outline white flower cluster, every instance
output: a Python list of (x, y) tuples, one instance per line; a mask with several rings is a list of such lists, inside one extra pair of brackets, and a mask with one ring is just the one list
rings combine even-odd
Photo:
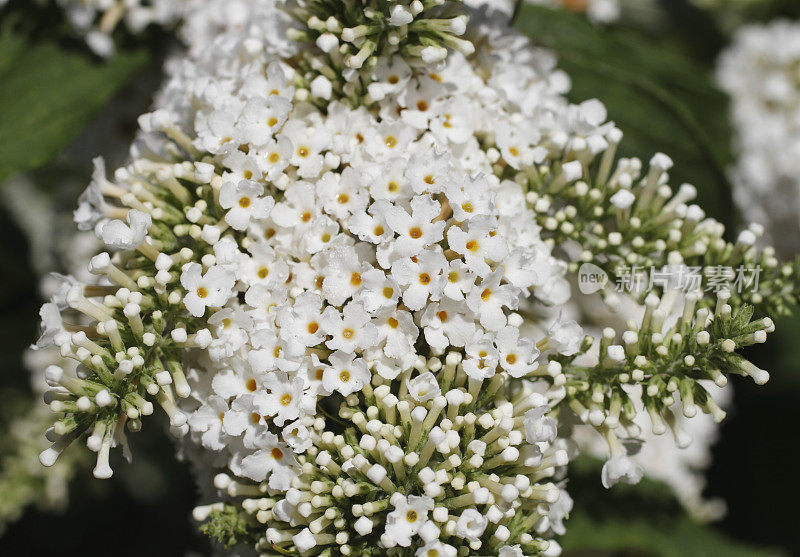
[[(710, 521), (720, 519), (725, 511), (724, 501), (704, 498), (706, 469), (711, 465), (713, 444), (719, 439), (720, 427), (711, 415), (699, 414), (690, 418), (683, 415), (676, 404), (672, 408), (675, 418), (672, 429), (675, 435), (653, 434), (642, 400), (642, 388), (635, 387), (628, 391), (640, 413), (634, 421), (640, 432), (641, 445), (632, 456), (632, 461), (640, 467), (645, 477), (665, 484), (670, 487), (676, 498), (693, 517), (702, 521)], [(571, 314), (582, 315), (582, 324), (586, 332), (595, 337), (601, 337), (604, 325), (618, 330), (625, 329), (625, 321), (641, 322), (643, 307), (631, 296), (621, 296), (615, 312), (610, 314), (602, 300), (595, 296), (585, 296), (575, 293), (567, 309)], [(581, 452), (599, 459), (606, 459), (609, 449), (607, 442), (597, 434), (593, 427), (586, 425), (574, 428), (571, 438), (578, 444)], [(725, 410), (731, 405), (732, 393), (707, 381), (705, 388), (713, 393), (713, 397)], [(677, 319), (681, 304), (675, 303), (668, 321)]]
[[(130, 337), (165, 350), (146, 389), (167, 410), (175, 434), (189, 434), (201, 468), (220, 468), (286, 497), (267, 523), (300, 513), (312, 529), (295, 532), (272, 525), (266, 540), (277, 544), (288, 534), (298, 548), (345, 542), (319, 534), (318, 511), (298, 507), (291, 490), (303, 485), (308, 454), (330, 474), (336, 470), (318, 462), (321, 449), (340, 443), (326, 431), (317, 403), (335, 392), (353, 405), (353, 395), (377, 389), (385, 425), (392, 425), (395, 409), (411, 429), (366, 425), (360, 445), (380, 441), (380, 456), (367, 469), (344, 449), (336, 466), (357, 469), (385, 491), (386, 454), (397, 454), (421, 480), (420, 495), (393, 497), (380, 543), (407, 547), (418, 532), (424, 544), (455, 552), (453, 545), (437, 544), (440, 536), (466, 538), (474, 549), (515, 539), (529, 550), (547, 548), (527, 532), (550, 532), (547, 507), (561, 498), (555, 484), (535, 484), (566, 463), (566, 452), (557, 446), (547, 398), (530, 390), (512, 394), (508, 380), (545, 376), (563, 384), (559, 365), (539, 362), (540, 352), (573, 354), (582, 338), (580, 327), (559, 324), (539, 343), (521, 332), (520, 304), (563, 304), (570, 297), (564, 264), (550, 256), (515, 172), (562, 151), (566, 145), (602, 147), (608, 128), (596, 103), (570, 107), (560, 96), (567, 79), (552, 70), (552, 57), (496, 30), (474, 61), (454, 52), (436, 69), (412, 69), (400, 55), (378, 60), (367, 77), (369, 98), (358, 109), (331, 99), (331, 84), (321, 75), (306, 89), (297, 87), (298, 77), (279, 56), (288, 44), (263, 42), (271, 17), (221, 35), (198, 56), (173, 61), (157, 110), (139, 119), (146, 134), (134, 149), (134, 162), (107, 179), (101, 162), (74, 215), (80, 228), (93, 230), (117, 255), (99, 254), (89, 268), (105, 279), (95, 287), (69, 281), (43, 312), (46, 329), (40, 344), (56, 343), (63, 353), (100, 374), (108, 353), (81, 329), (62, 324), (59, 309), (70, 308), (101, 322), (97, 329), (115, 347), (119, 378), (151, 365), (148, 353), (129, 345)], [(73, 404), (54, 394), (53, 410), (99, 411), (116, 406), (115, 392), (53, 368), (46, 377), (58, 392), (93, 391)], [(108, 477), (108, 449), (119, 440), (119, 425), (101, 421), (88, 441), (99, 456), (95, 476)], [(134, 391), (119, 402), (134, 424), (153, 407)], [(464, 460), (482, 474), (471, 481), (445, 472), (461, 462), (459, 444), (469, 444)], [(61, 422), (50, 435), (57, 443), (42, 456), (51, 463), (74, 428)], [(411, 506), (445, 503), (427, 527), (422, 508), (411, 521)], [(193, 157), (194, 163), (168, 163), (150, 154), (153, 150), (168, 158)], [(576, 170), (565, 164), (563, 183), (576, 180)], [(373, 530), (361, 519), (355, 530), (363, 537)], [(435, 439), (417, 456), (413, 448), (423, 439)], [(169, 316), (176, 304), (189, 315)], [(463, 509), (453, 520), (446, 510)], [(170, 308), (151, 311), (163, 300)], [(120, 310), (125, 323), (113, 321)]]
[[(555, 555), (571, 501), (562, 482), (572, 442), (558, 438), (558, 424), (573, 414), (605, 436), (610, 455), (601, 479), (606, 486), (642, 477), (621, 442), (639, 432), (636, 409), (622, 387), (647, 380), (647, 410), (654, 430), (664, 433), (674, 424), (667, 409), (679, 395), (685, 411), (723, 414), (690, 377), (669, 376), (678, 365), (694, 369), (694, 351), (716, 377), (724, 369), (766, 380), (766, 373), (731, 352), (740, 343), (764, 342), (772, 321), (750, 322), (747, 312), (718, 299), (720, 348), (709, 332), (709, 311), (692, 296), (674, 330), (662, 327), (671, 298), (650, 297), (641, 327), (629, 324), (621, 346), (604, 330), (595, 364), (574, 364), (591, 346), (578, 323), (560, 317), (571, 297), (566, 264), (552, 238), (557, 231), (578, 241), (579, 211), (603, 217), (602, 196), (611, 194), (611, 212), (639, 229), (641, 215), (660, 210), (660, 224), (691, 232), (701, 218), (684, 204), (693, 195), (688, 186), (673, 196), (667, 184), (668, 157), (657, 154), (644, 174), (638, 159), (613, 160), (621, 137), (598, 100), (572, 105), (563, 96), (570, 84), (549, 51), (534, 49), (498, 18), (451, 16), (452, 2), (295, 2), (284, 9), (266, 0), (229, 6), (214, 2), (185, 21), (188, 55), (171, 59), (155, 110), (139, 118), (142, 134), (131, 151), (132, 161), (108, 177), (101, 160), (74, 216), (79, 228), (93, 231), (109, 250), (88, 262), (94, 281), (63, 280), (51, 303), (44, 305), (41, 346), (56, 345), (77, 369), (48, 368), (48, 404), (63, 416), (47, 434), (53, 445), (39, 456), (49, 466), (69, 443), (88, 432), (87, 445), (97, 453), (96, 477), (108, 477), (110, 447), (124, 442), (123, 430), (138, 431), (156, 403), (164, 409), (184, 454), (200, 472), (214, 501), (194, 513), (210, 536), (249, 543), (256, 551), (340, 555)], [(622, 234), (595, 224), (576, 254), (585, 261), (606, 248), (624, 250)], [(706, 239), (722, 235), (715, 223), (706, 223)], [(653, 251), (665, 252), (667, 242), (652, 241)], [(705, 248), (699, 238), (686, 254)], [(637, 231), (632, 246), (646, 246)]]
[[(510, 166), (528, 165), (546, 155), (539, 130), (530, 128), (530, 118), (541, 111), (542, 130), (550, 132), (558, 102), (545, 78), (533, 67), (523, 72), (504, 50), (505, 60), (493, 57), (488, 87), (465, 59), (455, 53), (437, 72), (415, 72), (399, 57), (380, 61), (372, 73), (371, 96), (379, 99), (369, 110), (332, 102), (324, 113), (309, 103), (298, 102), (286, 66), (268, 56), (269, 48), (254, 44), (253, 33), (224, 34), (206, 52), (206, 61), (182, 60), (163, 92), (164, 107), (142, 118), (145, 128), (194, 137), (184, 148), (213, 155), (213, 162), (196, 163), (196, 178), (211, 183), (224, 217), (221, 222), (203, 224), (202, 238), (214, 253), (179, 269), (185, 307), (195, 318), (214, 311), (208, 322), (212, 334), (203, 371), (189, 387), (200, 408), (182, 405), (190, 415), (188, 426), (206, 448), (225, 453), (234, 473), (261, 482), (268, 471), (256, 456), (280, 447), (287, 474), (292, 468), (291, 452), (267, 428), (266, 417), (286, 431), (304, 431), (299, 420), (315, 413), (316, 398), (336, 391), (346, 396), (369, 384), (371, 370), (389, 381), (412, 369), (422, 342), (425, 354), (438, 355), (453, 347), (467, 351), (464, 368), (472, 379), (490, 378), (497, 366), (517, 378), (537, 371), (539, 351), (506, 317), (530, 291), (547, 304), (561, 304), (570, 296), (562, 265), (549, 255), (518, 182), (497, 179), (491, 166), (501, 155)], [(127, 221), (102, 221), (96, 228), (107, 245), (126, 248), (139, 245), (151, 220), (144, 212), (130, 211)], [(101, 177), (88, 190), (76, 214), (80, 225), (92, 225), (104, 209), (93, 202), (106, 184)], [(156, 281), (168, 286), (174, 260), (158, 256)], [(497, 148), (485, 151), (477, 137), (497, 133)], [(601, 138), (578, 109), (571, 117)], [(187, 211), (187, 218), (205, 223), (200, 206)], [(327, 99), (329, 92), (312, 83), (311, 97)], [(286, 477), (272, 473), (271, 485), (286, 487)], [(308, 446), (308, 437), (291, 441), (300, 452)], [(227, 47), (232, 64), (220, 63), (221, 51)]]
[(777, 248), (784, 253), (795, 253), (800, 224), (800, 83), (800, 24), (782, 19), (765, 25), (748, 25), (738, 30), (732, 44), (720, 57), (717, 70), (717, 79), (720, 86), (731, 95), (731, 115), (736, 134), (736, 151), (738, 159), (732, 171), (735, 201), (747, 218), (766, 225)]

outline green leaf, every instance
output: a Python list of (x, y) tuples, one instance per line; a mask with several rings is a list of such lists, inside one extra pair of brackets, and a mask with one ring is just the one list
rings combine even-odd
[(55, 31), (33, 34), (22, 28), (25, 20), (13, 14), (3, 18), (0, 34), (0, 181), (19, 172), (43, 166), (82, 131), (90, 119), (131, 76), (145, 65), (149, 58), (149, 51), (145, 48), (129, 51), (121, 51), (108, 61), (100, 61), (86, 50), (67, 41), (59, 40), (59, 33)]
[(647, 162), (655, 152), (665, 152), (676, 162), (671, 174), (673, 184), (692, 183), (698, 188), (701, 206), (724, 223), (731, 224), (732, 206), (726, 168), (731, 160), (730, 146), (731, 132), (728, 122), (727, 97), (713, 86), (710, 74), (711, 69), (689, 58), (675, 45), (633, 29), (618, 28), (600, 29), (587, 22), (584, 16), (524, 4), (516, 25), (536, 43), (553, 49), (558, 53), (560, 67), (570, 75), (573, 84), (570, 99), (576, 102), (598, 97), (606, 106), (610, 117), (626, 135), (619, 151), (620, 156), (636, 156)]
[(782, 555), (781, 551), (755, 547), (735, 542), (715, 531), (712, 527), (700, 525), (683, 516), (672, 520), (651, 521), (641, 518), (631, 518), (605, 517), (601, 520), (592, 520), (583, 510), (575, 510), (570, 516), (567, 522), (567, 533), (559, 540), (564, 549), (564, 555), (604, 552), (609, 552), (660, 557), (680, 557), (691, 556), (698, 557), (723, 555), (727, 557), (762, 557)]
[(568, 491), (573, 498), (575, 506), (565, 522), (567, 533), (558, 540), (564, 548), (564, 557), (580, 555), (637, 555), (659, 557), (714, 557), (718, 555), (729, 557), (760, 557), (785, 555), (781, 550), (754, 546), (729, 538), (717, 531), (713, 525), (705, 525), (693, 521), (680, 506), (671, 489), (665, 484), (646, 477), (636, 485), (618, 484), (610, 489), (603, 488), (600, 482), (602, 461), (581, 455), (570, 464)]

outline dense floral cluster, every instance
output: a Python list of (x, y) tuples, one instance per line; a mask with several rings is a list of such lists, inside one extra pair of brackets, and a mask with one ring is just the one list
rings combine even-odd
[[(752, 308), (722, 292), (714, 303), (692, 292), (681, 306), (673, 292), (647, 297), (643, 322), (631, 322), (618, 345), (611, 329), (595, 344), (576, 322), (560, 316), (571, 296), (567, 273), (579, 260), (607, 266), (665, 259), (676, 267), (696, 256), (756, 258), (752, 242), (724, 243), (716, 223), (699, 221), (685, 188), (673, 196), (667, 185), (668, 158), (658, 154), (643, 177), (639, 160), (613, 160), (621, 137), (598, 100), (572, 105), (563, 96), (570, 84), (548, 51), (538, 50), (487, 12), (451, 15), (452, 2), (296, 2), (281, 8), (266, 0), (243, 5), (234, 25), (212, 14), (184, 23), (212, 40), (189, 42), (189, 55), (172, 59), (154, 111), (140, 117), (142, 131), (129, 163), (108, 177), (101, 159), (74, 216), (79, 228), (93, 231), (109, 250), (93, 257), (88, 266), (95, 280), (66, 279), (44, 308), (41, 347), (56, 345), (62, 356), (79, 362), (76, 370), (48, 367), (48, 404), (61, 417), (47, 435), (54, 444), (39, 457), (48, 466), (73, 441), (83, 436), (97, 456), (96, 477), (110, 477), (109, 451), (160, 404), (185, 455), (208, 481), (212, 502), (195, 510), (205, 532), (226, 543), (246, 543), (263, 554), (555, 555), (571, 501), (562, 482), (574, 443), (559, 437), (559, 424), (581, 421), (601, 433), (609, 452), (602, 479), (605, 486), (642, 477), (621, 443), (640, 435), (635, 419), (646, 413), (656, 434), (675, 428), (672, 406), (679, 402), (686, 417), (701, 411), (722, 416), (700, 381), (725, 382), (727, 374), (750, 375), (761, 384), (768, 376), (733, 350), (764, 341), (772, 321), (752, 319)], [(629, 390), (642, 386), (639, 408)]]
[(747, 218), (769, 225), (772, 240), (784, 253), (795, 253), (797, 245), (797, 236), (800, 231), (800, 182), (798, 178), (800, 149), (800, 86), (798, 68), (800, 61), (800, 25), (786, 20), (778, 20), (766, 25), (751, 25), (743, 27), (736, 33), (733, 43), (720, 57), (717, 73), (718, 83), (732, 96), (731, 114), (736, 132), (737, 163), (732, 172), (735, 200)]

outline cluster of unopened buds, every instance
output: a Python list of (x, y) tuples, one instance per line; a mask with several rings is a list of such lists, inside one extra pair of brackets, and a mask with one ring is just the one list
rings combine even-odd
[[(665, 156), (654, 157), (650, 172), (639, 182), (640, 162), (613, 158), (622, 133), (605, 121), (605, 110), (597, 100), (573, 106), (564, 99), (565, 81), (548, 53), (532, 49), (502, 23), (454, 12), (454, 2), (295, 2), (284, 11), (264, 0), (245, 24), (233, 26), (196, 53), (172, 61), (156, 110), (140, 118), (142, 133), (128, 164), (107, 177), (101, 160), (74, 216), (81, 229), (92, 229), (108, 248), (88, 263), (97, 280), (87, 285), (70, 278), (42, 310), (43, 332), (39, 347), (54, 345), (75, 365), (49, 368), (47, 401), (60, 418), (47, 434), (53, 445), (40, 456), (47, 465), (80, 436), (97, 455), (96, 477), (110, 477), (109, 453), (159, 405), (165, 411), (185, 457), (214, 484), (203, 486), (219, 498), (195, 510), (204, 532), (227, 544), (246, 543), (262, 554), (339, 555), (557, 555), (571, 501), (563, 487), (573, 442), (558, 437), (561, 420), (578, 419), (594, 426), (609, 443), (603, 482), (636, 481), (642, 476), (619, 441), (638, 436), (632, 421), (639, 413), (622, 386), (642, 384), (653, 430), (666, 431), (678, 393), (685, 413), (721, 413), (696, 380), (723, 382), (729, 372), (767, 378), (733, 349), (764, 340), (772, 322), (751, 320), (753, 309), (730, 297), (719, 299), (713, 318), (700, 296), (687, 296), (680, 320), (667, 324), (677, 300), (673, 292), (646, 299), (645, 321), (631, 324), (618, 346), (609, 330), (595, 347), (577, 323), (559, 315), (570, 298), (567, 261), (560, 258), (570, 242), (584, 242), (582, 259), (612, 266), (618, 254), (660, 257), (673, 243), (714, 241), (716, 225), (697, 227), (685, 191), (668, 200)], [(631, 207), (645, 215), (660, 210), (671, 217), (630, 243)], [(619, 241), (601, 240), (602, 223), (616, 217)], [(290, 38), (269, 38), (276, 25)], [(724, 248), (727, 259), (749, 251)]]

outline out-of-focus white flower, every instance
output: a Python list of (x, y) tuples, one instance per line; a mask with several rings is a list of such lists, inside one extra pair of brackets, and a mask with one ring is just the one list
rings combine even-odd
[(730, 173), (734, 187), (734, 199), (746, 218), (764, 225), (771, 241), (783, 255), (796, 254), (800, 232), (800, 120), (800, 90), (796, 68), (800, 60), (800, 23), (783, 20), (777, 20), (769, 24), (744, 26), (737, 31), (731, 45), (720, 55), (716, 72), (718, 84), (731, 96), (730, 114), (734, 125), (737, 160)]

